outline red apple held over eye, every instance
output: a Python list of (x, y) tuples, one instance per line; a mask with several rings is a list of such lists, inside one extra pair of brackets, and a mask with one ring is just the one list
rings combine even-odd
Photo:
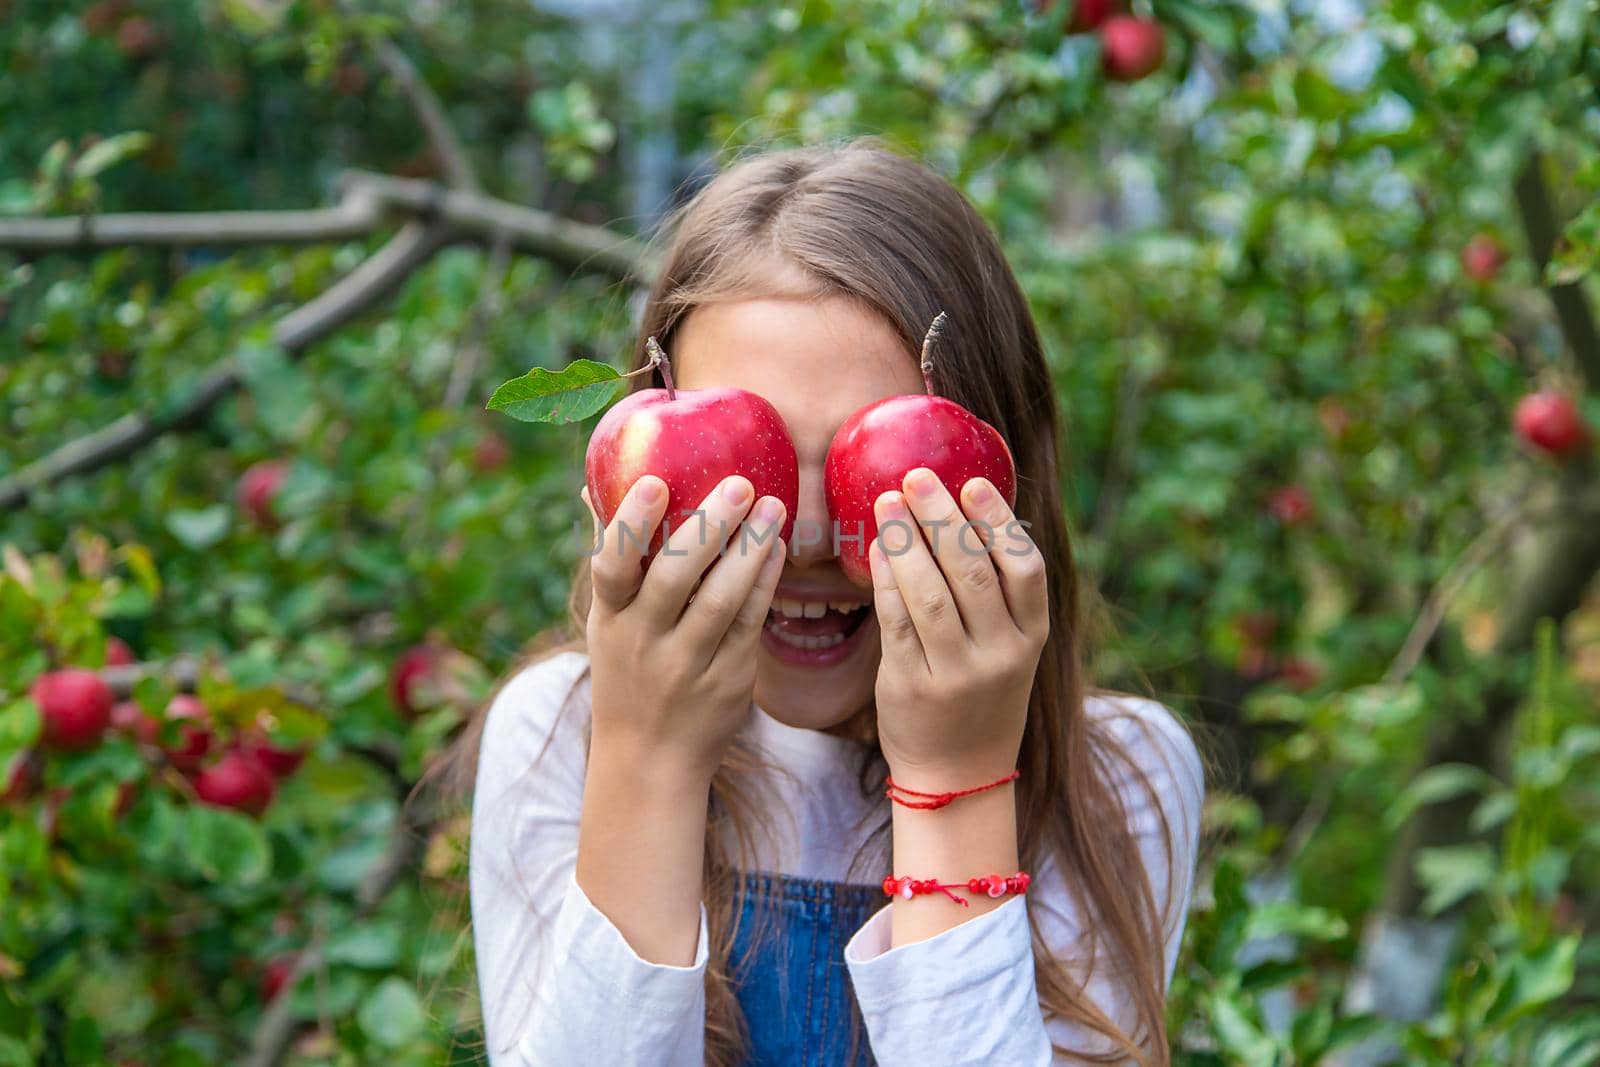
[(927, 393), (884, 398), (853, 413), (837, 430), (825, 459), (824, 486), (828, 512), (836, 529), (829, 534), (837, 538), (840, 564), (846, 576), (860, 586), (871, 587), (868, 550), (878, 531), (874, 506), (882, 492), (901, 489), (905, 475), (918, 467), (930, 468), (956, 500), (968, 479), (982, 477), (990, 481), (1009, 505), (1015, 502), (1016, 476), (1012, 453), (998, 430), (957, 403), (934, 393), (929, 354), (945, 320), (942, 312), (930, 328), (923, 348), (923, 364)]
[(1588, 440), (1587, 426), (1574, 400), (1565, 393), (1551, 388), (1524, 396), (1517, 404), (1514, 413), (1514, 427), (1519, 438), (1532, 447), (1556, 458), (1566, 458), (1582, 450)]
[(210, 727), (210, 714), (203, 702), (193, 694), (179, 693), (170, 700), (165, 710), (165, 720), (180, 723), (175, 740), (165, 750), (169, 761), (180, 771), (187, 774), (195, 772), (213, 745), (214, 735)]
[(1505, 250), (1494, 237), (1486, 233), (1480, 233), (1473, 236), (1461, 250), (1460, 259), (1464, 273), (1473, 280), (1480, 283), (1487, 283), (1494, 280), (1505, 260)]
[[(663, 479), (669, 494), (662, 528), (658, 527), (647, 549), (651, 556), (663, 545), (663, 527), (675, 530), (694, 521), (693, 513), (722, 480), (740, 474), (752, 482), (755, 499), (771, 495), (784, 503), (787, 514), (780, 535), (786, 542), (791, 538), (798, 501), (798, 462), (792, 439), (781, 416), (767, 400), (751, 392), (732, 388), (675, 390), (665, 355), (651, 337), (649, 344), (667, 387), (634, 391), (609, 409), (597, 425), (587, 448), (585, 468), (589, 498), (601, 522), (609, 525), (627, 491), (646, 473)], [(616, 545), (605, 545), (602, 550), (615, 551)]]
[(1106, 76), (1112, 80), (1128, 82), (1140, 80), (1157, 70), (1165, 59), (1165, 41), (1163, 28), (1158, 22), (1125, 15), (1117, 15), (1106, 19), (1099, 29), (1102, 48), (1102, 63)]
[(259, 815), (270, 805), (275, 795), (275, 784), (272, 773), (247, 752), (237, 748), (224, 753), (219, 759), (200, 768), (194, 779), (195, 796), (208, 805)]
[(98, 745), (110, 723), (114, 695), (106, 682), (94, 671), (80, 668), (68, 668), (43, 674), (34, 683), (30, 694), (40, 709), (44, 746), (60, 750), (85, 750)]
[(265, 460), (250, 466), (241, 477), (237, 489), (238, 505), (252, 521), (261, 527), (270, 529), (277, 525), (279, 518), (274, 509), (274, 502), (289, 474), (289, 464), (281, 460)]

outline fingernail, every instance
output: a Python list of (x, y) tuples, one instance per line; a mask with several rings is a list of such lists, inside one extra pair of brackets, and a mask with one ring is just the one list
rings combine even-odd
[(876, 503), (876, 510), (881, 517), (887, 519), (902, 518), (906, 513), (906, 507), (901, 493), (890, 491), (879, 496)]
[(751, 492), (750, 482), (741, 477), (729, 478), (724, 484), (723, 491), (724, 498), (727, 503), (736, 505), (744, 503), (748, 498)]
[(763, 525), (770, 525), (778, 520), (783, 510), (780, 502), (772, 497), (764, 497), (757, 506), (754, 517), (757, 523)]
[(974, 503), (987, 505), (993, 502), (997, 495), (993, 486), (986, 478), (976, 478), (970, 484), (969, 494)]
[(649, 504), (653, 503), (659, 499), (662, 493), (663, 485), (658, 479), (651, 476), (640, 481), (638, 489), (639, 498), (642, 503)]
[(918, 468), (910, 473), (906, 480), (906, 486), (910, 493), (919, 498), (926, 498), (932, 496), (937, 490), (939, 483), (937, 477), (929, 470), (925, 468)]

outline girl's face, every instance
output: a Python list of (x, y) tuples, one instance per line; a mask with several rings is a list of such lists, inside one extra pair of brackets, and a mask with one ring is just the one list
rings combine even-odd
[(859, 408), (885, 397), (924, 391), (917, 361), (882, 316), (845, 297), (833, 296), (814, 300), (754, 299), (698, 306), (681, 323), (671, 353), (679, 388), (735, 387), (759, 394), (779, 410), (792, 436), (799, 460), (799, 502), (790, 552), (762, 638), (755, 693), (756, 702), (777, 720), (793, 726), (859, 736), (862, 724), (851, 720), (872, 699), (881, 647), (869, 591), (848, 582), (838, 563), (833, 527), (826, 509), (823, 477), (825, 456), (837, 428)]

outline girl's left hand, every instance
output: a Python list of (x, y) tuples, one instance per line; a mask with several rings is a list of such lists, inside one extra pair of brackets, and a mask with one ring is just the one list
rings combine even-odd
[(874, 506), (880, 534), (869, 549), (876, 614), (882, 633), (882, 656), (876, 686), (879, 740), (893, 777), (902, 785), (928, 791), (960, 789), (1005, 775), (1015, 767), (1038, 662), (1049, 631), (1048, 598), (1044, 559), (993, 484), (981, 477), (965, 482), (960, 507), (930, 469), (918, 468), (905, 475), (902, 492), (884, 492)]

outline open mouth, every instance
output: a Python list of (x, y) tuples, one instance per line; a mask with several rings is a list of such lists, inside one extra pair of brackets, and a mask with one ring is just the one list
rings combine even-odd
[(870, 604), (856, 599), (836, 600), (803, 600), (779, 597), (774, 599), (764, 628), (763, 645), (776, 656), (788, 662), (816, 666), (839, 661), (851, 652), (871, 615)]

